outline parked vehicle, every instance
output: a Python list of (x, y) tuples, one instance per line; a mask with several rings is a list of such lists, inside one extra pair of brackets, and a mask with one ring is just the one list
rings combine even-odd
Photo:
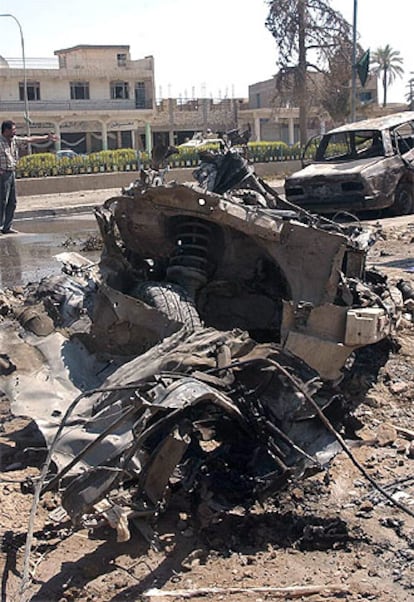
[(80, 156), (80, 155), (71, 149), (64, 149), (56, 151), (56, 158), (58, 159), (67, 158), (71, 159)]
[[(410, 214), (414, 209), (414, 112), (402, 112), (378, 118), (366, 120), (341, 126), (332, 130), (320, 137), (312, 138), (305, 147), (302, 162), (304, 168), (286, 179), (285, 190), (287, 200), (311, 211), (322, 213), (331, 213), (339, 211), (355, 212), (363, 210), (388, 209), (391, 215)], [(316, 151), (310, 165), (306, 165), (313, 147)]]
[(209, 145), (218, 145), (221, 149), (224, 145), (224, 142), (222, 138), (217, 137), (213, 137), (210, 135), (205, 136), (201, 133), (196, 133), (191, 139), (177, 146), (178, 149), (182, 148), (183, 149), (197, 149), (204, 146)]

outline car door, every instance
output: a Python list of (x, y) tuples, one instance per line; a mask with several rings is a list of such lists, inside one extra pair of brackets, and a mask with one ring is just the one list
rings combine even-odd
[(395, 128), (392, 134), (393, 142), (393, 146), (405, 165), (410, 171), (414, 171), (414, 121), (409, 121)]

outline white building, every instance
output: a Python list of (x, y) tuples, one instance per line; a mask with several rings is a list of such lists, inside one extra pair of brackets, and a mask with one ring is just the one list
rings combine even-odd
[(136, 149), (149, 148), (156, 142), (174, 144), (182, 142), (196, 131), (211, 129), (215, 131), (237, 128), (238, 109), (240, 101), (232, 99), (216, 101), (209, 99), (168, 99), (155, 103), (154, 61), (152, 55), (139, 60), (131, 60), (129, 46), (79, 45), (71, 48), (54, 51), (59, 61), (53, 68), (42, 68), (42, 59), (26, 61), (26, 73), (22, 67), (16, 68), (0, 57), (0, 120), (13, 119), (17, 124), (19, 134), (27, 130), (24, 120), (25, 107), (24, 84), (25, 74), (27, 81), (27, 100), (29, 108), (31, 133), (43, 133), (52, 129), (60, 138), (60, 146), (82, 152), (128, 147)]
[[(27, 93), (32, 133), (54, 130), (61, 138), (64, 146), (87, 152), (109, 148), (128, 147), (139, 148), (140, 144), (136, 137), (145, 134), (146, 124), (150, 122), (154, 112), (154, 71), (153, 56), (138, 60), (131, 60), (128, 46), (96, 46), (80, 45), (72, 48), (54, 51), (59, 63), (57, 68), (34, 68), (26, 65)], [(19, 132), (27, 131), (23, 117), (25, 108), (23, 68), (11, 68), (4, 59), (0, 63), (0, 105), (1, 119), (13, 119), (19, 127)]]

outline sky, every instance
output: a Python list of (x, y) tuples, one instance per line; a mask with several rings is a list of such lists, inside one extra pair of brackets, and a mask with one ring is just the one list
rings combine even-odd
[[(156, 97), (248, 97), (248, 85), (271, 78), (276, 72), (276, 48), (271, 33), (264, 27), (269, 5), (262, 0), (119, 0), (6, 0), (0, 2), (0, 14), (11, 13), (19, 20), (23, 32), (26, 58), (52, 58), (56, 50), (83, 44), (110, 45), (129, 45), (132, 60), (150, 55), (154, 56), (156, 91)], [(389, 102), (404, 102), (409, 78), (414, 75), (414, 55), (412, 48), (414, 13), (414, 0), (358, 0), (357, 20), (358, 40), (363, 48), (374, 50), (387, 44), (399, 51), (404, 61), (405, 75), (389, 88), (388, 97)], [(6, 58), (21, 57), (21, 45), (18, 25), (8, 16), (0, 19), (0, 55)], [(352, 23), (355, 0), (331, 0), (332, 6), (339, 11)]]

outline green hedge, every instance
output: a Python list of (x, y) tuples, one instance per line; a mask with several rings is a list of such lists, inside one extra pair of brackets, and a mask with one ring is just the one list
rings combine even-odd
[[(120, 149), (95, 152), (88, 155), (69, 158), (65, 157), (59, 159), (52, 153), (39, 153), (22, 157), (18, 164), (16, 172), (17, 177), (38, 177), (121, 171), (136, 171), (138, 167), (137, 153), (134, 149)], [(285, 142), (249, 142), (247, 149), (247, 156), (251, 162), (270, 162), (296, 159), (300, 158), (300, 147), (296, 145), (290, 148)], [(179, 153), (171, 156), (168, 160), (169, 167), (192, 167), (199, 165), (199, 158), (198, 153), (202, 148), (187, 148), (179, 149)], [(140, 152), (140, 163), (146, 167), (150, 162), (147, 152)], [(218, 144), (207, 144), (202, 147), (203, 150), (218, 150)]]
[[(273, 142), (249, 142), (247, 146), (247, 158), (254, 163), (263, 162), (271, 162), (288, 160), (299, 159), (301, 155), (301, 147), (297, 144), (291, 147), (286, 143), (279, 141)], [(199, 161), (198, 152), (201, 150), (206, 150), (210, 149), (214, 150), (218, 149), (219, 144), (206, 144), (201, 147), (193, 148), (188, 147), (179, 149), (179, 154), (174, 155), (169, 158), (169, 165), (172, 167), (188, 167), (198, 165)]]
[(101, 151), (82, 156), (82, 155), (71, 158), (66, 157), (58, 158), (52, 153), (39, 153), (22, 157), (18, 164), (16, 172), (17, 177), (37, 177), (79, 174), (118, 171), (133, 171), (137, 169), (137, 157), (136, 152), (132, 149), (118, 149), (109, 151)]

